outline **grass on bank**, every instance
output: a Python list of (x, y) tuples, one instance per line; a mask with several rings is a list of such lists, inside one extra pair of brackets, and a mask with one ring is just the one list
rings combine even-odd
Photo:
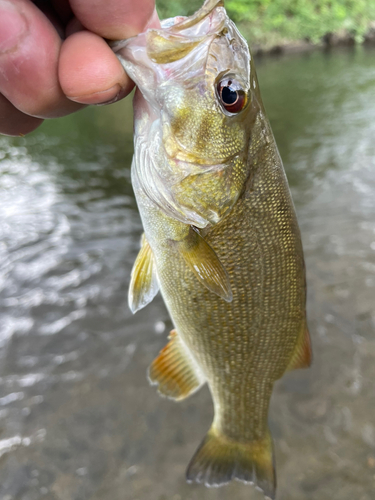
[[(267, 49), (276, 45), (301, 40), (307, 40), (317, 44), (328, 32), (340, 35), (347, 34), (360, 43), (375, 21), (375, 0), (225, 0), (225, 6), (230, 16), (251, 44)], [(203, 0), (156, 0), (158, 11), (161, 18), (172, 17), (176, 15), (190, 15), (202, 5)]]

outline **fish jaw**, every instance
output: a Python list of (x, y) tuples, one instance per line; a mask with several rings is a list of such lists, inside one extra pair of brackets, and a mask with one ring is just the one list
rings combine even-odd
[[(249, 176), (249, 171), (246, 159), (250, 135), (250, 126), (258, 110), (251, 60), (247, 44), (228, 17), (221, 1), (209, 0), (197, 13), (188, 18), (176, 18), (162, 22), (162, 28), (149, 30), (129, 40), (117, 42), (113, 47), (126, 71), (138, 87), (135, 103), (135, 153), (134, 170), (140, 186), (149, 198), (169, 216), (183, 223), (202, 228), (217, 223), (228, 214), (236, 202)], [(218, 98), (218, 82), (227, 75), (235, 78), (247, 97), (248, 105), (238, 114), (226, 112)]]

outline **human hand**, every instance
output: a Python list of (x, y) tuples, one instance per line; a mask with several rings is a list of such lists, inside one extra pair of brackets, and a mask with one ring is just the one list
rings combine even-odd
[(37, 128), (45, 118), (61, 117), (74, 112), (88, 104), (97, 104), (111, 102), (125, 97), (132, 89), (134, 85), (124, 71), (120, 63), (104, 39), (124, 39), (133, 36), (149, 27), (160, 27), (153, 0), (51, 0), (0, 0), (0, 133), (11, 135), (25, 134)]

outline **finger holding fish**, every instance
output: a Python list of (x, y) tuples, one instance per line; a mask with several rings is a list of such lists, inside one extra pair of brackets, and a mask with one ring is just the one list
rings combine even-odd
[[(39, 126), (44, 118), (60, 117), (74, 112), (89, 104), (101, 104), (121, 99), (131, 91), (134, 84), (126, 74), (103, 38), (110, 28), (115, 36), (126, 37), (134, 35), (150, 26), (159, 27), (159, 22), (152, 0), (141, 0), (135, 4), (127, 0), (96, 1), (94, 6), (92, 1), (85, 0), (68, 3), (64, 0), (59, 1), (34, 3), (29, 0), (0, 0), (0, 92), (3, 96), (0, 106), (1, 114), (0, 132), (11, 135), (25, 134)], [(77, 16), (72, 12), (71, 6), (76, 10)]]
[(128, 38), (146, 29), (161, 26), (152, 0), (142, 0), (136, 3), (132, 2), (115, 0), (107, 1), (96, 1), (94, 5), (86, 0), (72, 0), (70, 4), (77, 19), (85, 29), (71, 35), (63, 42), (59, 64), (59, 81), (66, 96), (70, 99), (80, 103), (89, 104), (98, 104), (117, 101), (129, 94), (135, 85), (125, 72), (104, 39)]

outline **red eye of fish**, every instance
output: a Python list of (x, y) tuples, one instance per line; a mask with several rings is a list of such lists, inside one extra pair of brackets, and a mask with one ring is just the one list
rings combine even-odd
[(245, 106), (247, 101), (247, 97), (246, 93), (236, 80), (227, 78), (220, 81), (217, 86), (217, 90), (221, 103), (225, 110), (231, 113), (239, 113)]

